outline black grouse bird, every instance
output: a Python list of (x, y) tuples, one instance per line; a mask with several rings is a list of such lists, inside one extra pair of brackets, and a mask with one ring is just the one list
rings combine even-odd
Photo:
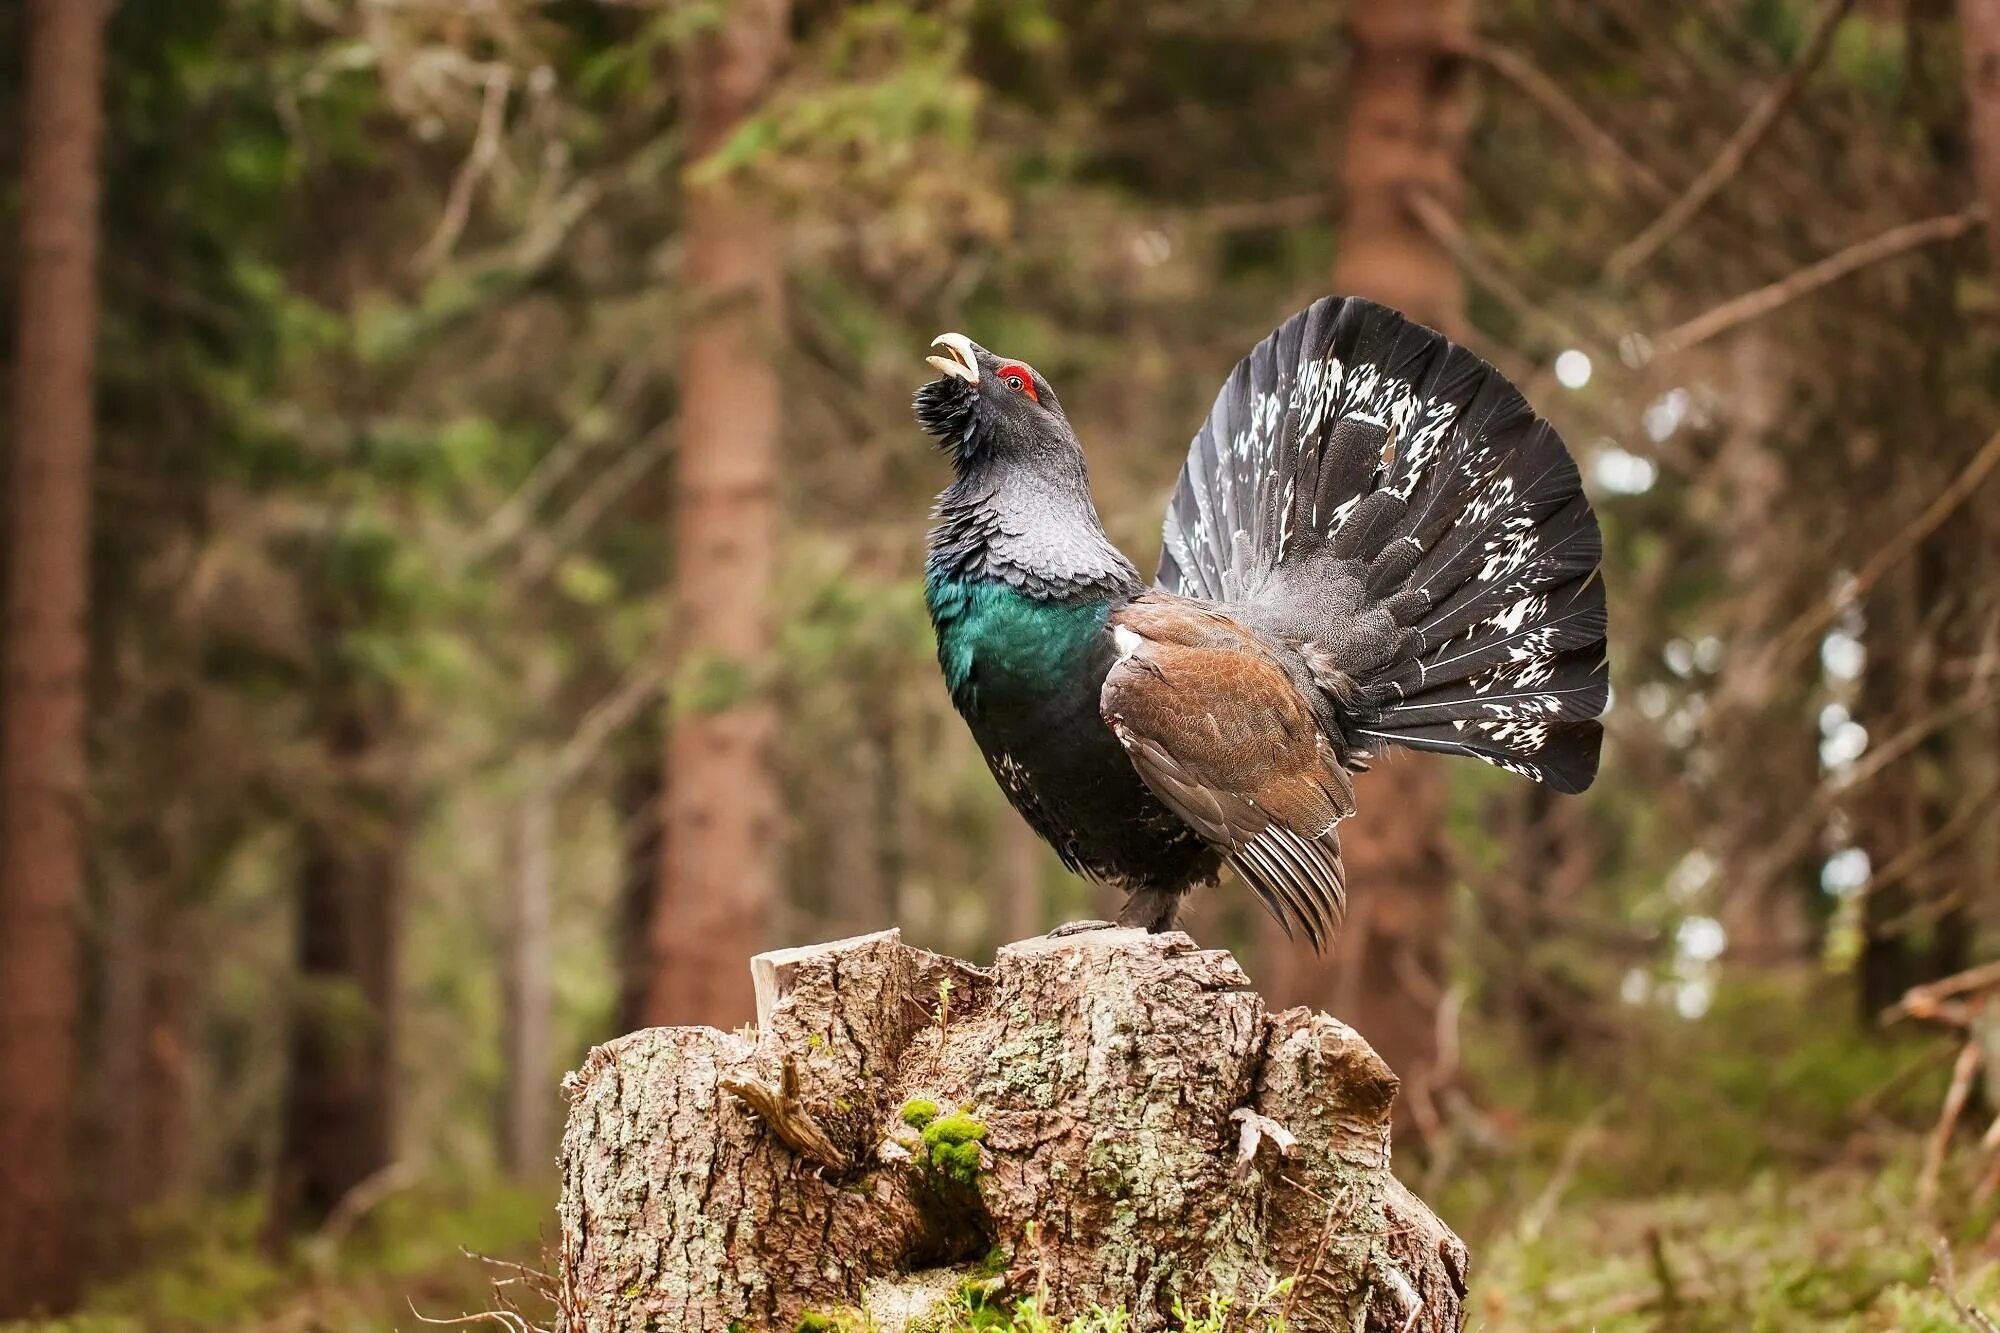
[(927, 567), (927, 599), (948, 689), (1011, 802), (1068, 866), (1126, 890), (1122, 924), (1171, 929), (1184, 894), (1230, 863), (1280, 921), (1322, 947), (1341, 915), (1345, 888), (1336, 828), (1355, 808), (1351, 775), (1386, 744), (1475, 756), (1568, 793), (1586, 789), (1596, 774), (1608, 688), (1600, 532), (1564, 443), (1499, 371), (1441, 335), (1367, 300), (1325, 298), (1285, 322), (1235, 367), (1193, 443), (1166, 512), (1163, 553), (1153, 588), (1107, 537), (1092, 502), (1082, 450), (1050, 385), (1033, 369), (950, 333), (934, 341), (940, 378), (917, 391), (916, 417), (949, 450), (957, 479), (938, 499)]

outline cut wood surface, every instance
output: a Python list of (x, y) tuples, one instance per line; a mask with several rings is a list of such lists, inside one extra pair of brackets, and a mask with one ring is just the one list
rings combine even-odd
[(1397, 1079), (1350, 1027), (1302, 1008), (1270, 1013), (1229, 953), (1197, 949), (1185, 934), (1105, 929), (1004, 947), (990, 970), (909, 947), (891, 931), (755, 959), (759, 1029), (647, 1028), (595, 1049), (566, 1083), (572, 1104), (563, 1147), (559, 1285), (565, 1330), (791, 1330), (806, 1313), (863, 1313), (885, 1332), (943, 1327), (951, 1300), (971, 1282), (1001, 1295), (1043, 1294), (1043, 1310), (1061, 1315), (1097, 1305), (1130, 1309), (1135, 1330), (1167, 1328), (1172, 1304), (1228, 1294), (1241, 1312), (1263, 1299), (1296, 1330), (1458, 1330), (1468, 1256), (1460, 1240), (1390, 1174), (1388, 1133)]

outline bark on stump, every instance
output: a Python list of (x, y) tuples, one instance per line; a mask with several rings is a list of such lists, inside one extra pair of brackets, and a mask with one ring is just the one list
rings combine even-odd
[[(1397, 1079), (1350, 1027), (1302, 1008), (1270, 1013), (1229, 953), (1197, 949), (1185, 934), (1103, 930), (1008, 946), (989, 970), (905, 946), (895, 931), (757, 957), (758, 1033), (682, 1028), (640, 1030), (596, 1049), (566, 1083), (572, 1103), (563, 1145), (559, 1280), (563, 1330), (791, 1330), (804, 1313), (864, 1310), (883, 1331), (933, 1329), (965, 1282), (988, 1279), (1023, 1295), (1045, 1290), (1044, 1310), (1062, 1314), (1096, 1303), (1129, 1308), (1137, 1330), (1164, 1328), (1177, 1297), (1193, 1308), (1211, 1292), (1234, 1296), (1240, 1312), (1288, 1276), (1291, 1329), (1431, 1333), (1460, 1328), (1467, 1254), (1461, 1241), (1390, 1174), (1388, 1132)], [(904, 1118), (923, 1119), (921, 1101), (963, 1116), (924, 1139)]]

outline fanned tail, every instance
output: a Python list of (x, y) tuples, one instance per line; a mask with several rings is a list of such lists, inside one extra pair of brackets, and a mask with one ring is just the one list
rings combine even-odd
[(1158, 583), (1166, 590), (1230, 604), (1246, 623), (1298, 650), (1351, 751), (1365, 754), (1383, 743), (1478, 757), (1566, 792), (1583, 791), (1595, 777), (1608, 692), (1601, 534), (1562, 439), (1498, 370), (1462, 347), (1384, 307), (1356, 298), (1326, 298), (1284, 323), (1235, 368), (1194, 442), (1168, 507)]

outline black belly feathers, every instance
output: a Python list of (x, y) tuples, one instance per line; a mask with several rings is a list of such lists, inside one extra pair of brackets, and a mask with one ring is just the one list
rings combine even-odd
[[(1321, 947), (1338, 921), (1346, 889), (1335, 826), (1355, 811), (1350, 772), (1385, 744), (1473, 756), (1571, 793), (1594, 779), (1608, 694), (1600, 532), (1563, 443), (1498, 370), (1434, 332), (1364, 300), (1325, 298), (1284, 323), (1234, 369), (1194, 442), (1169, 504), (1156, 592), (1116, 596), (1104, 630), (1116, 643), (1102, 677), (1099, 711), (1129, 769), (1100, 777), (1124, 784), (1134, 771), (1156, 800), (1230, 863), (1280, 921)], [(1120, 881), (1170, 901), (1214, 863), (1179, 856)], [(1013, 782), (1072, 786), (1092, 780), (1067, 761), (1037, 770), (1034, 737), (1009, 738)], [(945, 386), (924, 402), (926, 424), (941, 433), (970, 430)], [(1015, 552), (1066, 549), (1059, 535), (1012, 534)], [(1065, 831), (1085, 846), (1130, 835), (1109, 826)]]

